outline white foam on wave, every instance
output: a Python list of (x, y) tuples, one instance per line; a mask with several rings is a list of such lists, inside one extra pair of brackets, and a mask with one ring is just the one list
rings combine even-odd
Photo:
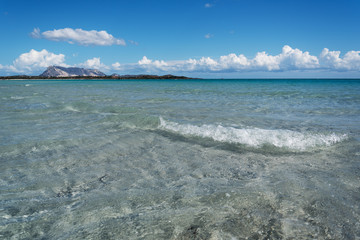
[(64, 110), (74, 112), (82, 112), (80, 110), (70, 105), (69, 106), (65, 106)]
[(21, 96), (20, 96), (12, 96), (9, 98), (16, 100), (20, 100), (25, 98)]
[(276, 147), (302, 151), (316, 147), (330, 146), (334, 144), (342, 141), (348, 138), (346, 134), (341, 135), (333, 133), (329, 134), (315, 133), (305, 133), (288, 130), (273, 130), (254, 128), (244, 128), (226, 127), (219, 125), (203, 125), (199, 126), (188, 124), (180, 124), (175, 122), (167, 121), (160, 117), (160, 123), (159, 128), (184, 135), (200, 137), (213, 139), (215, 141), (230, 143), (241, 144), (257, 148), (266, 145), (272, 145)]

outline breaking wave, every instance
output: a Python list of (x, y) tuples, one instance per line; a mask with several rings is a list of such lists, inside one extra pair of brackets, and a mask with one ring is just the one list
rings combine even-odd
[(347, 134), (337, 134), (333, 133), (329, 134), (315, 133), (305, 133), (288, 130), (273, 130), (254, 128), (242, 128), (226, 127), (219, 125), (203, 125), (199, 126), (188, 124), (180, 124), (175, 122), (167, 121), (160, 117), (160, 123), (159, 128), (165, 130), (173, 132), (182, 135), (209, 138), (215, 141), (236, 144), (240, 144), (257, 148), (267, 145), (299, 151), (303, 151), (318, 147), (324, 147), (333, 145), (348, 138)]

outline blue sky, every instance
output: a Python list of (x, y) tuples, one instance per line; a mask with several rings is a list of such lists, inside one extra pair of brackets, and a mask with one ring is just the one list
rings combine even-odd
[(96, 68), (106, 73), (133, 74), (141, 73), (162, 74), (168, 73), (199, 77), (360, 77), (360, 0), (271, 0), (166, 0), (152, 1), (148, 0), (84, 1), (1, 0), (0, 9), (0, 28), (2, 35), (0, 42), (0, 75), (27, 74), (39, 74), (49, 65), (76, 66), (81, 67)]

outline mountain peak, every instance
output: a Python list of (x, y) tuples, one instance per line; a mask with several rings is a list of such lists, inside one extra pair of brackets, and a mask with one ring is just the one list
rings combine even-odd
[(106, 76), (105, 74), (98, 70), (94, 69), (89, 69), (73, 67), (50, 66), (49, 66), (40, 76), (43, 77), (63, 77), (88, 76)]

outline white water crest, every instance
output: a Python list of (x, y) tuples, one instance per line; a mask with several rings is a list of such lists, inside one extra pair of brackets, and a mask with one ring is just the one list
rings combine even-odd
[(200, 137), (213, 139), (215, 141), (236, 144), (243, 144), (248, 146), (257, 148), (266, 145), (272, 145), (276, 147), (289, 149), (293, 150), (302, 151), (317, 147), (331, 146), (348, 138), (347, 134), (337, 134), (333, 133), (329, 134), (315, 133), (305, 133), (288, 130), (279, 129), (277, 130), (272, 130), (256, 128), (242, 128), (226, 127), (219, 125), (203, 125), (199, 126), (188, 124), (180, 124), (175, 122), (167, 121), (160, 117), (160, 124), (159, 128), (183, 135)]

